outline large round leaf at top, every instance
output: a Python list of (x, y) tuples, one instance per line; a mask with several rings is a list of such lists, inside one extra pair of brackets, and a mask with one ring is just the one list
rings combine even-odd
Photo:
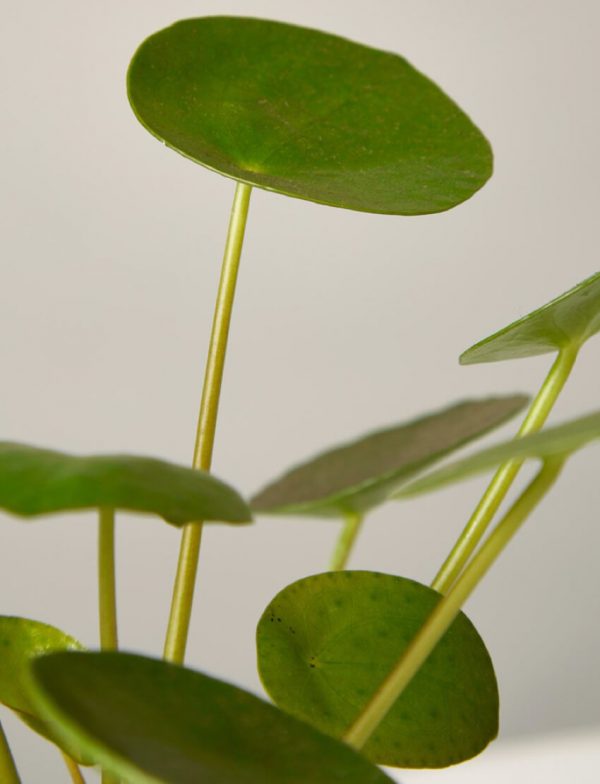
[(440, 212), (463, 202), (481, 187), (492, 174), (492, 155), (488, 141), (458, 106), (435, 85), (401, 57), (315, 30), (267, 20), (219, 16), (183, 20), (147, 38), (135, 53), (128, 72), (128, 93), (134, 112), (145, 127), (167, 145), (199, 163), (232, 178), (273, 191), (329, 205), (368, 212), (412, 215)]
[(521, 358), (549, 353), (572, 347), (577, 349), (591, 337), (600, 331), (600, 271), (541, 307), (475, 344), (461, 355), (460, 360), (462, 365)]
[[(280, 592), (268, 606), (259, 623), (257, 633), (259, 673), (271, 698), (283, 709), (337, 738), (343, 736), (389, 673), (441, 598), (434, 590), (411, 580), (381, 573), (345, 571), (320, 574), (297, 581)], [(460, 614), (362, 750), (374, 763), (404, 767), (444, 767), (469, 758), (480, 752), (498, 733), (498, 691), (491, 660), (479, 635), (465, 615)]]
[(59, 727), (64, 739), (79, 744), (105, 769), (129, 784), (390, 784), (391, 780), (366, 759), (344, 744), (328, 737), (242, 689), (194, 671), (153, 659), (121, 653), (69, 653), (52, 655), (36, 661), (33, 668), (32, 693), (40, 712)]

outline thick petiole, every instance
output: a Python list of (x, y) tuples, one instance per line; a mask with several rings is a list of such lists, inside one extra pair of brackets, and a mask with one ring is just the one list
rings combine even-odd
[[(462, 570), (479, 543), (522, 466), (523, 460), (511, 460), (500, 466), (452, 550), (430, 586), (442, 594), (447, 592)], [(578, 346), (570, 346), (560, 351), (541, 388), (531, 405), (526, 417), (519, 430), (517, 437), (533, 433), (541, 429), (569, 376), (577, 356)]]
[[(237, 182), (229, 226), (214, 314), (201, 401), (193, 460), (193, 467), (202, 470), (210, 470), (229, 329), (252, 186)], [(185, 656), (201, 542), (202, 521), (186, 524), (183, 531), (163, 658), (171, 662), (182, 663)]]
[(100, 508), (99, 513), (98, 540), (98, 567), (100, 640), (102, 650), (116, 650), (118, 646), (116, 592), (115, 561), (115, 511), (110, 508)]
[(69, 772), (73, 784), (85, 784), (85, 781), (77, 764), (67, 755), (63, 751), (62, 755), (66, 766)]
[(337, 541), (330, 565), (330, 571), (337, 571), (345, 568), (355, 542), (361, 528), (364, 519), (363, 515), (356, 513), (348, 513), (345, 518), (344, 526)]
[(565, 459), (561, 459), (547, 462), (500, 522), (447, 594), (441, 598), (435, 609), (421, 628), (393, 669), (343, 738), (348, 744), (358, 749), (362, 748), (382, 721), (454, 620), (466, 600), (519, 528), (557, 479)]
[(13, 757), (1, 724), (0, 725), (0, 782), (7, 784), (22, 784), (18, 774)]

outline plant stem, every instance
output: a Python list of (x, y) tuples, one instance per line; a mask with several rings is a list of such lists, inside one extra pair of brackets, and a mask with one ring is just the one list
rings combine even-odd
[(1, 724), (0, 725), (0, 781), (4, 784), (21, 784), (21, 783), (9, 745)]
[(100, 640), (102, 650), (116, 650), (118, 646), (116, 592), (115, 565), (115, 513), (113, 508), (100, 508), (99, 513), (98, 538), (98, 563)]
[[(210, 469), (230, 322), (252, 186), (237, 182), (222, 265), (219, 287), (215, 307), (201, 401), (193, 460), (193, 468), (207, 471)], [(178, 565), (164, 650), (164, 659), (181, 664), (184, 660), (190, 621), (202, 533), (202, 521), (186, 524), (183, 531)]]
[(343, 570), (346, 566), (350, 554), (362, 525), (364, 519), (363, 515), (356, 513), (348, 513), (345, 517), (345, 523), (337, 542), (330, 565), (330, 571), (334, 571)]
[[(509, 460), (498, 469), (452, 550), (430, 586), (440, 593), (446, 593), (458, 576), (479, 543), (523, 464), (523, 460)], [(535, 399), (532, 403), (526, 416), (518, 432), (517, 437), (533, 433), (541, 429), (569, 376), (578, 353), (579, 346), (568, 346), (560, 351)]]
[(537, 475), (509, 510), (450, 590), (439, 602), (397, 663), (360, 715), (344, 736), (345, 741), (359, 750), (371, 736), (457, 616), (461, 607), (522, 524), (557, 479), (565, 458), (547, 460)]
[(66, 754), (62, 752), (63, 759), (71, 777), (73, 784), (85, 784), (85, 781), (77, 764)]

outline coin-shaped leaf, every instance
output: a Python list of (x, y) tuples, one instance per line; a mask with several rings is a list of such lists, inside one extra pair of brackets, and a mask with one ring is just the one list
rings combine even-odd
[(464, 352), (459, 359), (462, 365), (521, 358), (553, 352), (571, 346), (579, 347), (589, 338), (600, 331), (600, 273), (597, 273), (547, 304), (479, 342)]
[(39, 710), (58, 725), (65, 738), (78, 743), (104, 768), (132, 784), (198, 784), (266, 784), (390, 784), (390, 779), (356, 752), (237, 687), (182, 667), (143, 657), (117, 653), (69, 653), (52, 655), (36, 661), (33, 668), (33, 688)]
[(466, 200), (485, 183), (492, 173), (492, 155), (488, 141), (451, 99), (401, 57), (311, 29), (256, 18), (209, 17), (183, 20), (149, 37), (135, 53), (128, 74), (129, 99), (139, 120), (152, 134), (192, 160), (234, 179), (280, 193), (330, 205), (369, 212), (413, 215), (440, 212)]
[(491, 470), (508, 460), (534, 458), (542, 460), (566, 456), (593, 441), (600, 439), (600, 411), (533, 434), (508, 441), (473, 454), (461, 460), (452, 463), (415, 480), (402, 487), (394, 497), (398, 498), (419, 495)]
[[(401, 656), (440, 598), (434, 590), (408, 579), (378, 573), (345, 571), (325, 573), (300, 580), (285, 588), (270, 604), (259, 622), (257, 634), (259, 673), (270, 696), (283, 709), (335, 737), (342, 737)], [(377, 763), (402, 767), (443, 767), (465, 760), (480, 752), (498, 733), (498, 691), (492, 664), (483, 642), (466, 616), (461, 613), (365, 746), (364, 754)]]
[[(70, 650), (81, 650), (83, 646), (77, 640), (54, 627), (43, 623), (24, 618), (8, 616), (0, 616), (0, 702), (11, 709), (33, 730), (52, 742), (56, 743), (56, 734), (53, 730), (52, 722), (47, 722), (38, 715), (37, 710), (29, 695), (29, 672), (32, 659), (50, 652)], [(67, 752), (81, 764), (92, 764), (69, 746)]]
[(304, 515), (325, 517), (346, 515), (350, 513), (363, 513), (387, 500), (398, 487), (449, 453), (505, 422), (525, 406), (527, 398), (521, 395), (462, 402), (435, 413), (370, 434), (350, 443), (329, 450), (294, 468), (259, 492), (250, 502), (253, 509), (258, 513)]
[(0, 442), (0, 507), (12, 513), (27, 517), (71, 510), (105, 507), (159, 515), (172, 524), (179, 525), (196, 520), (213, 520), (238, 523), (251, 521), (250, 509), (235, 490), (208, 474), (152, 458), (123, 455), (77, 456), (10, 442)]

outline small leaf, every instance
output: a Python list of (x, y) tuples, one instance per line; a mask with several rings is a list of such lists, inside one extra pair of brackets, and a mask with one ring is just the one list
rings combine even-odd
[(109, 455), (81, 457), (9, 442), (0, 442), (0, 506), (12, 513), (27, 517), (63, 511), (105, 507), (159, 515), (175, 526), (197, 520), (215, 520), (240, 523), (249, 521), (252, 515), (246, 504), (234, 490), (209, 474), (151, 458), (122, 455)]
[(153, 135), (190, 159), (234, 179), (287, 195), (359, 211), (412, 215), (444, 211), (469, 198), (492, 176), (492, 155), (489, 143), (457, 105), (402, 57), (312, 29), (252, 18), (209, 17), (183, 20), (147, 38), (135, 53), (128, 72), (128, 96), (137, 118)]
[(474, 345), (461, 355), (460, 360), (462, 365), (527, 357), (553, 352), (571, 346), (580, 346), (589, 338), (600, 331), (600, 273), (596, 273), (570, 290), (543, 306)]
[(329, 450), (294, 468), (258, 493), (250, 502), (253, 509), (260, 513), (323, 516), (343, 516), (350, 513), (363, 513), (387, 500), (398, 487), (450, 452), (502, 424), (524, 407), (528, 399), (520, 394), (516, 396), (475, 401), (466, 401), (421, 418), (370, 434), (348, 444)]
[[(0, 616), (0, 702), (11, 709), (33, 730), (55, 744), (56, 736), (52, 724), (41, 719), (29, 695), (29, 673), (31, 661), (37, 657), (52, 652), (70, 650), (80, 650), (84, 647), (74, 638), (47, 624), (19, 617)], [(81, 764), (92, 764), (69, 746), (68, 753)]]
[[(284, 710), (337, 738), (343, 735), (384, 680), (439, 600), (439, 593), (410, 580), (378, 573), (345, 571), (325, 573), (300, 580), (282, 590), (265, 611), (258, 625), (257, 638), (259, 670), (264, 685), (273, 700)], [(466, 616), (461, 613), (365, 746), (364, 754), (376, 763), (404, 767), (443, 767), (465, 760), (480, 752), (498, 733), (498, 692), (492, 664), (483, 642)]]
[(396, 493), (395, 498), (399, 498), (417, 495), (435, 490), (447, 485), (493, 469), (508, 460), (534, 458), (542, 460), (569, 455), (591, 442), (600, 438), (600, 411), (596, 413), (526, 436), (511, 440), (470, 455), (462, 460), (452, 463), (413, 481)]
[(33, 668), (33, 690), (39, 710), (49, 719), (55, 721), (66, 739), (80, 744), (103, 768), (133, 784), (198, 784), (267, 784), (390, 784), (390, 779), (346, 745), (333, 740), (239, 688), (182, 667), (143, 657), (117, 653), (68, 653), (52, 655), (36, 661)]

